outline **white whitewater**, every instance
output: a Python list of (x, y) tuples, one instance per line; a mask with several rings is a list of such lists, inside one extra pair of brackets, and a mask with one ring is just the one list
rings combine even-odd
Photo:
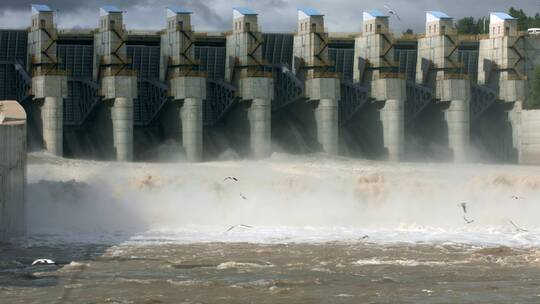
[[(266, 161), (225, 161), (196, 164), (178, 163), (115, 163), (58, 159), (37, 153), (28, 170), (29, 191), (28, 196), (29, 242), (116, 242), (127, 244), (222, 242), (284, 243), (293, 242), (315, 243), (333, 241), (387, 243), (457, 243), (492, 246), (540, 247), (540, 169), (536, 167), (501, 165), (466, 165), (411, 163), (396, 164), (339, 158), (329, 158), (323, 155), (295, 156), (276, 154)], [(473, 223), (465, 224), (461, 202), (467, 202), (467, 218), (474, 219)], [(250, 225), (253, 229), (236, 229), (226, 233), (227, 228), (238, 224)], [(227, 176), (237, 176), (238, 182), (222, 181)], [(510, 221), (528, 230), (518, 232)], [(364, 234), (370, 238), (360, 240)]]

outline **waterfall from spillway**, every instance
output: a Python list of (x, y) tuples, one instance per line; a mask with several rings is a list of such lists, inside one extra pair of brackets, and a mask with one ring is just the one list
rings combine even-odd
[[(154, 239), (161, 235), (166, 239), (187, 242), (210, 241), (307, 241), (354, 240), (368, 233), (373, 241), (390, 242), (413, 241), (498, 242), (527, 245), (540, 244), (540, 223), (536, 220), (540, 210), (540, 176), (536, 167), (514, 166), (432, 164), (409, 163), (395, 164), (328, 157), (324, 155), (296, 156), (277, 154), (265, 161), (226, 161), (197, 164), (179, 163), (113, 163), (61, 159), (35, 154), (28, 169), (28, 221), (30, 234), (45, 234), (82, 237), (121, 234), (125, 236)], [(255, 227), (223, 234), (227, 228), (238, 223)], [(516, 231), (510, 221), (528, 229), (527, 233)], [(467, 214), (459, 207), (462, 202), (467, 202)], [(238, 181), (223, 179), (228, 176), (238, 177)], [(467, 225), (464, 216), (475, 221)]]

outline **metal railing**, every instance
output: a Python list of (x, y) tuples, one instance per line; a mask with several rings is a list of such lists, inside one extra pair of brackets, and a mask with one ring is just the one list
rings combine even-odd
[(406, 86), (406, 90), (407, 96), (405, 104), (405, 125), (412, 123), (416, 118), (434, 99), (433, 94), (430, 88), (416, 83), (412, 81), (407, 81)]
[(471, 121), (478, 119), (483, 113), (496, 103), (497, 99), (497, 92), (489, 87), (484, 85), (480, 85), (472, 84), (471, 87), (471, 94), (470, 115)]
[(303, 90), (304, 92), (304, 83), (292, 73), (289, 67), (285, 64), (276, 64), (272, 66), (273, 70), (274, 88), (274, 98), (272, 101), (272, 111), (278, 111), (286, 107), (296, 101), (303, 99), (304, 97)]
[(141, 126), (145, 126), (151, 124), (165, 105), (171, 99), (168, 95), (168, 85), (160, 82), (154, 79), (139, 78), (137, 84), (138, 96), (134, 101), (134, 125)]
[(235, 97), (236, 88), (222, 80), (214, 79), (207, 79), (207, 97), (203, 104), (203, 121), (205, 126), (212, 126), (219, 122), (226, 114), (238, 98)]
[(3, 66), (2, 72), (3, 72), (0, 78), (3, 82), (4, 89), (2, 93), (3, 96), (0, 98), (7, 99), (15, 99), (20, 102), (22, 102), (32, 96), (30, 91), (32, 83), (32, 80), (30, 76), (24, 68), (22, 63), (16, 60), (5, 60), (0, 62), (0, 66)]
[(370, 98), (369, 99), (368, 89), (364, 87), (357, 83), (352, 82), (347, 80), (342, 80), (340, 84), (341, 94), (341, 98), (338, 104), (339, 122), (341, 126), (346, 126), (360, 109), (369, 102)]
[(68, 77), (68, 96), (64, 101), (64, 125), (82, 125), (90, 115), (97, 105), (99, 104), (100, 98), (98, 94), (99, 88), (99, 84), (90, 79), (75, 77)]

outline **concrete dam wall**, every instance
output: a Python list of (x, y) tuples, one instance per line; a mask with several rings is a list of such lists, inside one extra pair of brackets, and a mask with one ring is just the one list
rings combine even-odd
[(188, 161), (212, 160), (227, 151), (240, 157), (265, 158), (275, 151), (294, 153), (321, 152), (382, 160), (479, 161), (538, 163), (537, 150), (529, 148), (535, 139), (534, 124), (524, 121), (529, 85), (534, 67), (540, 63), (540, 37), (518, 33), (516, 20), (503, 13), (491, 13), (490, 34), (481, 36), (463, 36), (457, 34), (451, 17), (441, 12), (427, 11), (425, 35), (396, 37), (390, 31), (390, 18), (379, 11), (364, 11), (361, 33), (337, 34), (326, 31), (323, 14), (314, 9), (299, 9), (297, 28), (292, 33), (264, 33), (258, 23), (258, 13), (248, 8), (234, 8), (232, 16), (232, 30), (222, 33), (198, 33), (193, 30), (190, 11), (176, 7), (167, 8), (163, 31), (129, 31), (123, 23), (123, 10), (110, 6), (100, 9), (97, 30), (56, 29), (53, 10), (45, 5), (33, 6), (29, 30), (0, 30), (0, 73), (6, 80), (0, 83), (0, 98), (18, 100), (28, 112), (29, 149), (45, 149), (54, 155), (78, 158), (115, 159), (121, 161), (166, 159), (168, 155), (182, 155)]
[(26, 231), (25, 212), (25, 195), (26, 173), (26, 115), (21, 105), (15, 101), (0, 101), (0, 241), (4, 241), (13, 236), (21, 235)]
[(540, 110), (530, 110), (528, 111), (523, 111), (521, 119), (521, 149), (520, 162), (526, 164), (540, 164)]

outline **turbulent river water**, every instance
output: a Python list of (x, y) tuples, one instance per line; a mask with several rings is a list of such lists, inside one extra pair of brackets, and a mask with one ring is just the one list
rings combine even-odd
[[(32, 153), (28, 170), (28, 235), (0, 245), (0, 303), (540, 303), (540, 168), (504, 165), (468, 165), (409, 163), (395, 164), (327, 157), (323, 155), (295, 156), (276, 154), (266, 161), (224, 161), (196, 164), (174, 163), (114, 163), (59, 159)], [(59, 266), (30, 266), (36, 258), (51, 258)], [(466, 202), (466, 214), (460, 204)]]

